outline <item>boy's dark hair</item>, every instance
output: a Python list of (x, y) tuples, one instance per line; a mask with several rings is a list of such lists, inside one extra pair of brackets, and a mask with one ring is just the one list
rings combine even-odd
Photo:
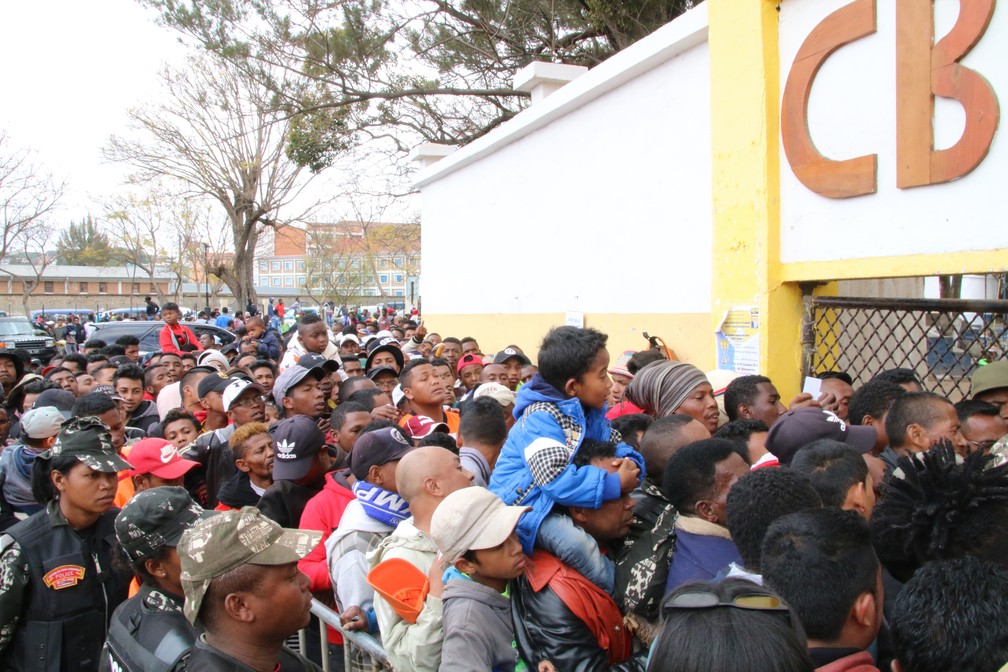
[(551, 386), (563, 393), (569, 380), (580, 381), (587, 372), (592, 362), (600, 350), (605, 350), (608, 336), (592, 328), (580, 328), (568, 326), (561, 326), (551, 329), (543, 339), (538, 356), (539, 375)]
[(657, 349), (648, 349), (637, 352), (631, 356), (627, 363), (627, 370), (633, 375), (646, 366), (656, 361), (661, 361), (667, 359), (661, 351)]
[(139, 346), (140, 344), (139, 338), (133, 335), (126, 334), (121, 336), (116, 339), (115, 343), (123, 347), (135, 346)]
[(612, 420), (612, 427), (619, 432), (624, 442), (631, 446), (636, 450), (640, 448), (637, 434), (646, 432), (653, 423), (655, 418), (643, 413), (635, 413), (622, 415)]
[(123, 364), (117, 369), (113, 379), (113, 386), (117, 385), (119, 380), (124, 378), (127, 379), (140, 381), (143, 386), (145, 383), (145, 372), (138, 364)]
[(921, 381), (913, 370), (905, 368), (893, 368), (884, 370), (878, 373), (872, 380), (875, 381), (881, 380), (891, 382), (900, 385), (910, 383), (914, 383), (923, 388)]
[(724, 425), (717, 430), (714, 437), (732, 440), (737, 442), (748, 450), (748, 442), (752, 433), (765, 432), (770, 430), (762, 420), (741, 418), (732, 421)]
[(1008, 655), (1008, 569), (970, 556), (931, 564), (924, 567), (905, 585), (896, 599), (890, 623), (895, 658), (903, 672), (991, 672), (1002, 669)]
[(451, 365), (449, 361), (443, 358), (439, 357), (435, 357), (430, 360), (430, 364), (436, 368), (441, 367), (446, 367), (451, 369)]
[(412, 359), (405, 363), (398, 376), (400, 384), (403, 388), (409, 388), (412, 384), (413, 371), (418, 367), (431, 365), (431, 362), (425, 359)]
[(73, 376), (73, 372), (71, 370), (60, 365), (55, 367), (50, 370), (45, 374), (44, 379), (51, 380), (54, 375), (60, 373), (69, 373)]
[(274, 363), (270, 360), (266, 359), (257, 359), (248, 366), (249, 371), (252, 372), (260, 368), (268, 368), (276, 375), (276, 367)]
[(118, 371), (118, 366), (110, 362), (106, 361), (107, 362), (99, 366), (93, 371), (93, 375), (97, 375), (101, 371), (109, 369), (113, 369), (114, 371)]
[(467, 441), (487, 445), (500, 445), (506, 440), (507, 434), (506, 424), (499, 404), (493, 399), (485, 397), (466, 400), (459, 406), (460, 418), (459, 434)]
[[(153, 366), (148, 366), (144, 371), (143, 383), (145, 387), (152, 387), (154, 383), (154, 378), (159, 368), (165, 368), (165, 365), (158, 364)], [(185, 374), (182, 378), (182, 385), (184, 385), (185, 378)], [(193, 371), (191, 369), (187, 374)]]
[(822, 500), (823, 506), (842, 507), (850, 488), (860, 483), (866, 483), (869, 472), (867, 464), (861, 454), (846, 444), (832, 439), (819, 439), (800, 449), (795, 455), (790, 465), (792, 470), (807, 477)]
[(760, 375), (745, 375), (734, 379), (726, 386), (724, 394), (724, 410), (730, 421), (738, 419), (738, 408), (739, 404), (753, 405), (759, 394), (758, 385), (762, 383), (772, 383), (771, 379)]
[(829, 371), (818, 373), (817, 372), (816, 377), (822, 380), (835, 379), (841, 380), (849, 385), (853, 386), (854, 382), (851, 376), (847, 373), (843, 371), (835, 371)]
[(105, 354), (110, 358), (125, 355), (125, 347), (121, 345), (117, 344), (112, 344), (103, 348), (102, 351)]
[(716, 465), (733, 454), (742, 455), (737, 444), (730, 440), (710, 438), (688, 444), (674, 453), (667, 461), (662, 480), (662, 490), (666, 497), (680, 514), (693, 514), (696, 502), (712, 492), (716, 485)]
[(163, 429), (171, 423), (181, 420), (186, 420), (192, 423), (198, 434), (202, 429), (200, 423), (192, 413), (183, 408), (174, 408), (167, 412), (161, 423)]
[(173, 302), (167, 302), (161, 306), (161, 312), (164, 312), (170, 310), (181, 312), (181, 311), (177, 303)]
[(448, 450), (458, 456), (459, 450), (456, 440), (448, 434), (443, 432), (433, 432), (422, 439), (419, 444), (419, 447), (430, 446), (439, 446)]
[(450, 336), (442, 339), (442, 343), (452, 343), (456, 344), (460, 346), (462, 345), (461, 340), (455, 337)]
[(663, 608), (664, 615), (659, 633), (651, 649), (652, 662), (648, 669), (652, 672), (689, 671), (758, 670), (762, 672), (812, 672), (815, 667), (810, 658), (804, 633), (797, 618), (782, 618), (780, 612), (733, 608), (687, 609), (669, 609), (668, 604), (682, 594), (695, 592), (712, 593), (721, 604), (731, 604), (736, 598), (755, 596), (779, 597), (771, 589), (741, 578), (729, 578), (719, 582), (691, 582), (677, 588), (667, 596)]
[(332, 412), (330, 418), (330, 423), (332, 428), (337, 431), (341, 430), (346, 421), (346, 417), (348, 414), (361, 412), (370, 414), (371, 408), (364, 404), (349, 401), (338, 406)]
[[(83, 348), (88, 349), (97, 349), (99, 350), (105, 348), (108, 344), (104, 340), (97, 338), (93, 338), (88, 340), (83, 344)], [(64, 357), (64, 361), (70, 356), (68, 355)], [(79, 354), (78, 352), (73, 354)]]
[(344, 363), (356, 361), (359, 362), (359, 357), (356, 355), (340, 355), (340, 361)]
[(82, 396), (77, 399), (72, 408), (71, 415), (76, 418), (88, 416), (97, 416), (113, 409), (117, 409), (117, 402), (110, 396), (106, 394), (98, 392), (99, 393), (90, 393)]
[(931, 392), (906, 393), (895, 400), (889, 410), (885, 423), (886, 432), (892, 447), (903, 447), (908, 427), (912, 424), (918, 424), (925, 427), (943, 418), (941, 410), (946, 405), (951, 405), (946, 398)]
[(764, 537), (771, 524), (779, 518), (790, 513), (822, 507), (821, 500), (806, 477), (793, 471), (787, 467), (758, 469), (742, 476), (729, 491), (726, 499), (727, 526), (746, 569), (756, 572), (761, 570), (761, 549)]
[(1001, 409), (997, 406), (988, 402), (969, 399), (971, 400), (962, 400), (954, 405), (960, 422), (964, 423), (971, 417), (975, 415), (979, 415), (991, 417), (998, 416)]
[(369, 410), (373, 410), (376, 404), (376, 397), (385, 393), (380, 390), (375, 388), (367, 388), (355, 391), (344, 403), (356, 403), (367, 406)]
[(881, 419), (888, 411), (896, 399), (906, 394), (906, 390), (896, 383), (891, 381), (876, 378), (861, 386), (855, 390), (849, 402), (848, 413), (848, 421), (854, 425), (861, 425), (865, 416), (869, 416), (877, 420)]
[(585, 438), (575, 453), (571, 461), (577, 467), (589, 466), (594, 459), (616, 458), (616, 443), (611, 441), (602, 441)]
[(64, 356), (63, 363), (70, 362), (76, 363), (79, 370), (86, 370), (87, 363), (87, 359), (82, 353), (71, 353)]
[(971, 555), (1008, 565), (1008, 465), (991, 466), (993, 456), (976, 451), (968, 453), (959, 464), (951, 443), (944, 441), (924, 453), (900, 458), (897, 464), (903, 475), (886, 479), (885, 493), (876, 506), (870, 524), (873, 542), (880, 560), (897, 580), (906, 582), (920, 566), (927, 562)]
[(298, 332), (301, 333), (306, 327), (324, 321), (320, 314), (313, 312), (305, 312), (299, 317), (297, 322)]
[(684, 427), (694, 420), (691, 416), (684, 414), (673, 414), (668, 416), (655, 419), (648, 428), (641, 440), (639, 451), (644, 457), (647, 477), (651, 482), (660, 487), (662, 483), (665, 465), (672, 454), (679, 449), (687, 444), (682, 433)]
[(881, 601), (882, 596), (876, 593), (879, 562), (872, 547), (867, 524), (856, 512), (827, 507), (788, 514), (774, 521), (766, 532), (761, 551), (761, 570), (765, 583), (778, 592), (794, 611), (810, 638), (834, 642), (839, 637), (850, 610), (859, 596), (868, 592)]
[(477, 340), (473, 337), (469, 336), (467, 336), (460, 339), (460, 344), (463, 345), (466, 343), (471, 342), (476, 343), (478, 344)]
[(101, 361), (108, 361), (109, 357), (101, 352), (97, 352), (89, 355), (86, 358), (87, 363), (90, 364)]

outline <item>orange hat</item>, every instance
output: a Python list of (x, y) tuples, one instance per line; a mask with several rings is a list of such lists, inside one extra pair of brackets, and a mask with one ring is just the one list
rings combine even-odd
[(367, 575), (367, 581), (389, 604), (400, 617), (410, 624), (414, 624), (423, 608), (424, 602), (429, 590), (429, 579), (416, 566), (404, 559), (398, 558), (391, 558), (376, 565)]

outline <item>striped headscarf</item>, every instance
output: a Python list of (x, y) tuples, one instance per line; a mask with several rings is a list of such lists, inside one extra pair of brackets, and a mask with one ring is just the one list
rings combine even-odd
[(704, 373), (691, 364), (677, 361), (656, 361), (639, 370), (625, 391), (625, 398), (655, 417), (665, 417), (673, 414), (697, 386), (709, 382)]

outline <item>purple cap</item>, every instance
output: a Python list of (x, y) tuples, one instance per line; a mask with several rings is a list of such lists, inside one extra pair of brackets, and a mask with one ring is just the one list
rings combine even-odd
[(830, 411), (816, 407), (802, 407), (789, 411), (780, 417), (772, 426), (766, 440), (766, 449), (779, 459), (781, 464), (789, 464), (797, 451), (810, 443), (819, 439), (832, 439), (849, 445), (861, 453), (867, 453), (873, 448), (877, 438), (875, 427), (851, 425)]

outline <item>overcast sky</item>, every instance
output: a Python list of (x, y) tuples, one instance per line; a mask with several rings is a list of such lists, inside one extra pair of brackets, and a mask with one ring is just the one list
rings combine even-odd
[[(0, 0), (0, 56), (3, 98), (0, 108), (0, 130), (6, 130), (12, 147), (27, 147), (35, 151), (37, 160), (58, 178), (66, 179), (69, 189), (54, 223), (61, 227), (71, 220), (80, 221), (89, 211), (96, 216), (103, 214), (96, 203), (121, 189), (127, 172), (117, 165), (105, 163), (100, 152), (110, 135), (124, 132), (128, 109), (158, 96), (157, 76), (164, 65), (182, 63), (187, 49), (178, 42), (177, 32), (154, 24), (154, 12), (144, 9), (134, 0)], [(342, 175), (335, 167), (325, 172), (310, 190), (328, 197), (341, 193)], [(384, 214), (385, 221), (406, 221), (413, 218), (413, 199), (402, 199)], [(320, 214), (323, 219), (354, 217), (352, 209), (338, 201)]]
[(103, 163), (100, 150), (109, 136), (123, 128), (127, 109), (155, 92), (155, 76), (163, 63), (179, 60), (184, 51), (172, 31), (154, 25), (152, 14), (133, 0), (102, 0), (87, 2), (80, 0), (14, 0), (0, 3), (0, 57), (4, 96), (0, 109), (0, 127), (9, 134), (12, 146), (35, 149), (38, 160), (55, 175), (66, 179), (71, 190), (64, 201), (62, 219), (80, 219), (93, 207), (90, 200), (114, 191), (125, 175), (120, 168)]

